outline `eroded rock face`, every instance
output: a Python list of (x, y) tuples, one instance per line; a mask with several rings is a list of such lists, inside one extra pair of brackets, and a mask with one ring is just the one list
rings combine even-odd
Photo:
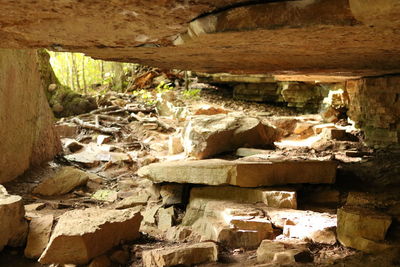
[(266, 146), (271, 145), (280, 138), (278, 131), (273, 127), (268, 125), (264, 125), (261, 121), (256, 118), (246, 117), (244, 114), (236, 113), (230, 114), (221, 114), (206, 116), (201, 115), (192, 117), (187, 124), (183, 132), (183, 146), (186, 154), (194, 157), (198, 159), (203, 159), (223, 152), (232, 151), (243, 146)]
[(349, 110), (348, 114), (351, 119), (357, 122), (357, 126), (365, 132), (366, 142), (370, 145), (374, 145), (381, 147), (399, 144), (400, 136), (400, 101), (399, 97), (400, 91), (400, 76), (387, 76), (389, 77), (369, 78), (365, 78), (360, 80), (350, 81), (346, 82), (346, 89), (348, 93), (350, 101)]
[(265, 161), (261, 162), (237, 161), (230, 161), (215, 159), (208, 159), (210, 160), (165, 162), (152, 164), (139, 169), (139, 175), (149, 179), (156, 183), (167, 182), (186, 183), (216, 185), (233, 185), (243, 187), (253, 187), (303, 183), (334, 183), (336, 175), (336, 171), (337, 163), (330, 161)]
[(39, 262), (43, 264), (57, 263), (64, 264), (86, 264), (93, 258), (102, 254), (118, 244), (123, 240), (130, 241), (139, 237), (139, 227), (143, 217), (140, 214), (140, 208), (136, 208), (121, 210), (110, 210), (91, 208), (84, 210), (75, 210), (64, 213), (60, 218), (54, 230), (46, 249), (40, 257)]
[[(43, 0), (23, 3), (7, 0), (2, 2), (0, 33), (3, 47), (15, 48), (48, 47), (58, 51), (72, 50), (85, 52), (93, 57), (114, 60), (128, 61), (150, 65), (157, 65), (163, 68), (189, 69), (208, 72), (226, 72), (238, 70), (242, 73), (273, 73), (286, 75), (309, 74), (344, 76), (373, 75), (398, 72), (400, 63), (397, 55), (400, 49), (400, 38), (397, 32), (400, 19), (400, 8), (395, 0), (364, 1), (360, 0), (315, 0), (259, 2), (239, 0), (220, 0), (216, 1), (200, 0), (189, 2), (160, 0), (151, 2), (133, 1), (132, 3), (118, 0), (110, 3), (96, 2), (80, 2), (73, 6), (67, 1), (55, 1)], [(180, 44), (178, 48), (172, 44)], [(209, 58), (217, 59), (210, 62)], [(302, 76), (309, 79), (309, 75)], [(87, 31), (89, 24), (91, 30)]]
[(54, 129), (53, 122), (53, 116), (46, 99), (40, 76), (37, 55), (35, 50), (10, 50), (0, 49), (0, 135), (2, 139), (0, 143), (0, 151), (2, 151), (0, 158), (0, 183), (6, 182), (11, 180), (25, 171), (32, 165), (36, 165), (53, 158), (61, 149), (60, 141)]
[(13, 246), (18, 246), (22, 245), (25, 241), (26, 236), (28, 228), (28, 225), (24, 217), (25, 212), (21, 197), (14, 195), (9, 195), (4, 187), (0, 184), (0, 252), (6, 245)]

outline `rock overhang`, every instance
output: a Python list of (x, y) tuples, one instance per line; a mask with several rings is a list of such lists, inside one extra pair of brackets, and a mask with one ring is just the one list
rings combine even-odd
[(400, 37), (399, 33), (400, 17), (400, 4), (395, 0), (362, 1), (358, 0), (241, 1), (230, 0), (210, 1), (203, 0), (191, 1), (114, 1), (110, 2), (98, 1), (82, 2), (44, 0), (18, 3), (7, 0), (2, 5), (2, 15), (0, 19), (0, 35), (3, 41), (1, 46), (9, 48), (31, 48), (46, 47), (53, 50), (83, 52), (92, 57), (102, 59), (138, 63), (166, 68), (175, 68), (207, 72), (256, 73), (271, 73), (280, 79), (305, 80), (352, 79), (363, 76), (371, 76), (400, 73)]

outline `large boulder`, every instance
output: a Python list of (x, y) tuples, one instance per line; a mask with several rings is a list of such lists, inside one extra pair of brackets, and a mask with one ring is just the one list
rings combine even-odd
[(61, 150), (61, 145), (53, 125), (54, 118), (46, 98), (39, 69), (38, 57), (35, 50), (10, 50), (0, 49), (0, 134), (1, 138), (0, 147), (0, 183), (10, 181), (27, 170), (30, 166), (39, 164), (45, 161), (50, 160)]
[(24, 217), (25, 212), (21, 197), (14, 195), (9, 195), (4, 187), (0, 184), (0, 252), (6, 245), (13, 246), (21, 246), (25, 241), (26, 236), (28, 228), (28, 225)]
[(243, 114), (239, 113), (232, 113), (228, 114), (220, 114), (208, 116), (206, 115), (193, 116), (188, 122), (183, 132), (183, 144), (185, 153), (198, 159), (204, 159), (223, 152), (232, 151), (242, 146), (252, 147), (259, 146), (261, 147), (271, 145), (279, 139), (279, 133), (274, 127), (263, 124), (258, 118), (247, 117)]
[(243, 187), (253, 187), (290, 184), (307, 183), (317, 184), (324, 183), (334, 183), (336, 174), (337, 163), (330, 161), (264, 161), (260, 162), (240, 161), (231, 161), (215, 159), (208, 159), (210, 160), (165, 162), (152, 164), (144, 167), (139, 170), (139, 175), (149, 179), (156, 183), (168, 182), (185, 183), (216, 185), (233, 185)]
[(87, 264), (91, 259), (104, 253), (124, 240), (129, 241), (138, 238), (140, 234), (138, 230), (143, 217), (140, 214), (140, 208), (136, 208), (120, 210), (112, 210), (93, 208), (83, 210), (75, 210), (66, 212), (60, 217), (47, 246), (45, 250), (39, 259), (39, 263), (46, 264), (54, 263), (63, 264)]

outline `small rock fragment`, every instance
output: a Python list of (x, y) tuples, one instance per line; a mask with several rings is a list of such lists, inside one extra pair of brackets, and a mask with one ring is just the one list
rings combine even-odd
[(169, 229), (173, 226), (173, 224), (175, 213), (173, 206), (170, 207), (166, 209), (163, 208), (158, 211), (158, 228), (161, 230), (165, 231)]
[(98, 145), (103, 145), (101, 144), (107, 143), (111, 140), (111, 136), (107, 135), (99, 135), (98, 134), (97, 139), (96, 141)]
[(290, 265), (294, 264), (297, 262), (313, 262), (313, 257), (306, 245), (306, 243), (296, 242), (282, 242), (267, 240), (263, 240), (261, 244), (257, 250), (257, 263), (270, 263)]

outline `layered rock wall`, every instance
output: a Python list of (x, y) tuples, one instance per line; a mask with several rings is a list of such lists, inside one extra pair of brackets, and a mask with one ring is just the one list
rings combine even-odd
[(385, 76), (387, 77), (367, 78), (348, 81), (346, 87), (349, 96), (350, 102), (348, 114), (350, 118), (356, 122), (356, 127), (362, 129), (365, 134), (367, 144), (377, 146), (375, 147), (399, 146), (400, 136), (400, 76)]
[(39, 69), (38, 56), (35, 50), (14, 50), (0, 49), (0, 152), (0, 183), (11, 180), (21, 174), (31, 166), (36, 165), (53, 158), (56, 153), (60, 150), (60, 143), (53, 126), (53, 116), (46, 99), (45, 93), (40, 76)]

